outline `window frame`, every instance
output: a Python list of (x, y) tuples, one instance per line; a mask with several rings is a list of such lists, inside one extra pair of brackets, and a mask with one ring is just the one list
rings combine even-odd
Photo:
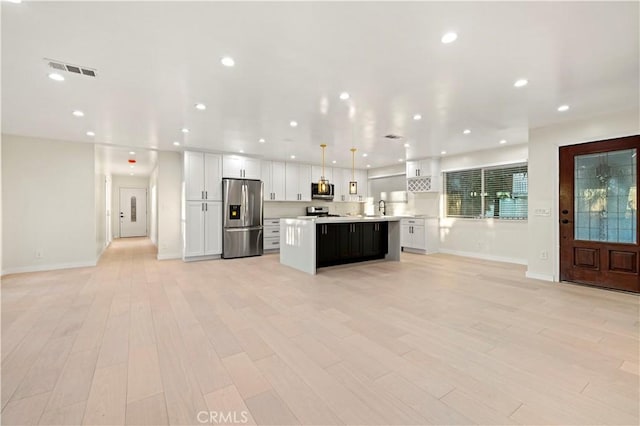
[[(529, 180), (528, 175), (528, 161), (517, 161), (513, 162), (503, 163), (482, 166), (461, 168), (443, 171), (443, 184), (442, 188), (443, 192), (443, 217), (448, 219), (477, 220), (494, 220), (514, 222), (527, 222), (529, 218), (528, 208), (526, 216), (522, 218), (514, 217), (499, 217), (486, 215), (486, 183), (485, 172), (488, 170), (494, 170), (507, 169), (517, 167), (526, 166), (527, 182), (527, 201), (529, 196), (528, 185)], [(480, 186), (481, 190), (480, 195), (481, 203), (480, 216), (465, 216), (449, 215), (449, 211), (447, 187), (447, 183), (450, 173), (463, 172), (470, 172), (476, 170), (480, 170)]]

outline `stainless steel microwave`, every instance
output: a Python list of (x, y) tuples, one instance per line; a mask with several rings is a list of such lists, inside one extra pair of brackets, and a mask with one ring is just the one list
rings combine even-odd
[(312, 199), (316, 199), (323, 200), (332, 201), (334, 197), (334, 186), (333, 184), (329, 184), (329, 193), (327, 194), (320, 194), (318, 190), (318, 183), (312, 183), (311, 185), (311, 189)]

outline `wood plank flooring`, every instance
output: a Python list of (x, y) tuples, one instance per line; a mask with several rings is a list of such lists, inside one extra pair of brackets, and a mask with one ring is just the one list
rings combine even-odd
[(414, 424), (610, 424), (637, 425), (639, 421), (639, 297), (634, 295), (566, 284), (556, 284), (526, 279), (521, 266), (440, 255), (403, 254), (401, 262), (381, 262), (324, 269), (315, 277), (279, 265), (277, 254), (243, 259), (189, 263), (155, 260), (155, 249), (146, 238), (115, 240), (97, 267), (7, 276), (2, 279), (2, 425), (47, 424), (256, 424), (363, 425)]

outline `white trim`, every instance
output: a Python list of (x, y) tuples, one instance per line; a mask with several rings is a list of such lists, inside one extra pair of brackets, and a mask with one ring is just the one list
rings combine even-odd
[(527, 265), (527, 260), (523, 259), (507, 257), (499, 256), (488, 254), (462, 251), (439, 248), (439, 252), (444, 254), (448, 254), (479, 259), (493, 261), (511, 263), (523, 265)]
[(457, 168), (442, 169), (440, 173), (445, 173), (452, 172), (469, 170), (482, 169), (514, 165), (512, 166), (524, 165), (524, 164), (528, 165), (528, 158), (523, 159), (519, 159), (499, 162), (494, 163), (490, 163), (478, 165), (461, 167)]
[(180, 259), (182, 258), (182, 254), (181, 253), (177, 253), (159, 254), (158, 252), (157, 259), (158, 260), (163, 260)]
[(11, 268), (4, 269), (2, 272), (2, 276), (10, 274), (26, 273), (31, 272), (38, 272), (55, 270), (76, 268), (95, 267), (97, 263), (96, 261), (89, 261), (85, 262), (78, 262), (66, 263), (54, 264), (36, 265)]
[(404, 176), (406, 176), (406, 171), (402, 172), (399, 172), (383, 174), (380, 175), (368, 176), (368, 180), (379, 179), (391, 177)]
[(219, 259), (221, 258), (221, 254), (217, 254), (219, 255), (214, 255), (196, 256), (184, 257), (183, 260), (185, 262), (192, 262), (210, 260)]
[(525, 273), (525, 277), (527, 278), (546, 281), (555, 282), (554, 276), (550, 275), (535, 273), (534, 272), (526, 271)]

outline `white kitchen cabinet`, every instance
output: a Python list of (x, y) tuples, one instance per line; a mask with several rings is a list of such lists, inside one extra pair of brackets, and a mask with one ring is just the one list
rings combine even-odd
[(217, 201), (222, 199), (222, 164), (220, 155), (198, 152), (192, 152), (188, 151), (184, 153), (184, 170), (185, 192), (185, 199), (190, 201), (201, 200), (213, 200)]
[[(314, 166), (316, 165), (312, 166), (312, 182), (319, 182), (320, 179), (322, 175), (322, 166)], [(324, 176), (327, 180), (328, 179), (330, 184), (334, 184), (333, 179), (333, 168), (331, 167), (326, 167), (325, 165)]]
[(270, 161), (262, 161), (262, 171), (261, 175), (264, 183), (264, 201), (285, 201), (285, 196), (286, 184), (285, 177), (286, 175), (284, 162)]
[(366, 201), (367, 193), (367, 171), (358, 169), (355, 170), (355, 179), (357, 183), (357, 194), (349, 194), (349, 183), (353, 180), (354, 176), (352, 169), (338, 168), (334, 168), (333, 172), (335, 188), (334, 201), (357, 202), (362, 202)]
[(280, 247), (280, 218), (265, 218), (263, 232), (264, 230), (263, 245), (263, 249), (265, 252), (274, 251), (278, 251)]
[(427, 159), (406, 161), (407, 190), (411, 192), (439, 192), (441, 188), (440, 158), (428, 158)]
[(294, 163), (286, 163), (285, 168), (285, 199), (288, 201), (311, 201), (311, 193), (312, 169), (310, 165)]
[(222, 201), (187, 201), (185, 211), (185, 244), (184, 257), (189, 258), (220, 255), (222, 252)]
[(223, 165), (222, 169), (223, 173), (223, 177), (232, 178), (261, 179), (261, 163), (259, 159), (234, 155), (223, 155)]
[(438, 229), (439, 223), (437, 218), (407, 218), (401, 220), (401, 247), (407, 251), (422, 253), (424, 254), (438, 252), (439, 240)]

